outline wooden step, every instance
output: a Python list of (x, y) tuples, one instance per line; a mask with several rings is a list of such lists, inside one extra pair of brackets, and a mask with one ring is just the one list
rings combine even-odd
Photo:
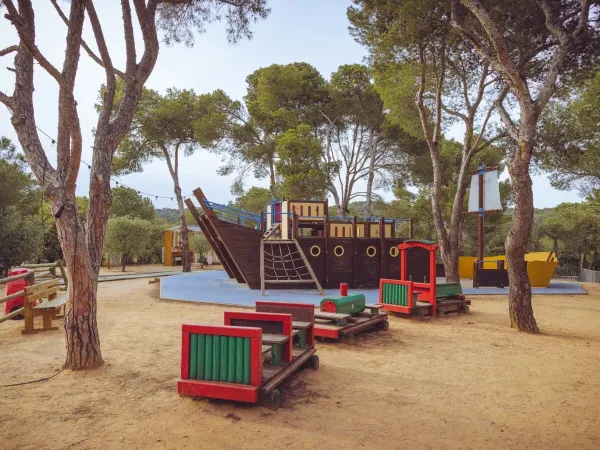
[(313, 323), (309, 322), (297, 321), (293, 321), (292, 323), (292, 327), (295, 329), (307, 329), (311, 327)]
[(262, 334), (262, 340), (263, 344), (283, 344), (287, 342), (288, 342), (290, 337), (288, 335), (274, 334), (273, 334), (266, 333)]
[(345, 314), (331, 313), (319, 311), (315, 311), (315, 318), (333, 320), (342, 320), (350, 318), (352, 316), (349, 314)]

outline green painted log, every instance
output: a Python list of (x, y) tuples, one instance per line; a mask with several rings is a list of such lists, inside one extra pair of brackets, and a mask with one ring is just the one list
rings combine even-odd
[(436, 285), (436, 298), (453, 298), (458, 295), (462, 294), (462, 288), (460, 283), (441, 283)]
[(243, 376), (243, 384), (250, 384), (250, 338), (244, 338), (243, 349), (244, 347), (244, 355)]
[(213, 335), (206, 335), (205, 358), (205, 379), (209, 381), (212, 377), (213, 357)]
[(213, 336), (213, 367), (211, 379), (214, 381), (220, 381), (220, 367), (221, 363), (220, 354), (220, 342), (221, 336)]
[(197, 375), (198, 379), (205, 379), (205, 353), (206, 339), (206, 335), (200, 334), (198, 337), (198, 345), (197, 368)]
[(221, 347), (220, 351), (221, 355), (220, 378), (220, 381), (224, 382), (227, 381), (228, 361), (228, 342), (230, 338), (226, 336), (221, 336)]
[(323, 298), (320, 304), (322, 311), (341, 314), (347, 314), (356, 315), (365, 310), (365, 296), (362, 294), (350, 294), (346, 296), (332, 296)]
[(189, 375), (189, 379), (197, 379), (197, 365), (198, 343), (198, 334), (190, 334), (190, 342)]
[(244, 361), (243, 352), (243, 337), (236, 337), (236, 344), (235, 355), (236, 359), (235, 376), (235, 383), (243, 383), (243, 369), (244, 371), (243, 365)]
[(228, 342), (228, 363), (227, 382), (235, 382), (236, 362), (236, 337), (229, 337)]

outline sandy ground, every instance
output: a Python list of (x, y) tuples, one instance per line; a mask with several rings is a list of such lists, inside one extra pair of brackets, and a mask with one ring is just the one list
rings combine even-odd
[[(284, 404), (280, 410), (179, 397), (176, 388), (180, 359), (180, 326), (182, 322), (222, 323), (223, 307), (158, 300), (158, 285), (149, 285), (146, 279), (102, 283), (99, 287), (99, 322), (105, 366), (88, 373), (64, 371), (47, 382), (0, 388), (0, 448), (51, 449), (92, 448), (162, 449), (203, 448), (520, 448), (600, 448), (600, 289), (588, 286), (591, 296), (535, 296), (534, 309), (543, 334), (534, 336), (516, 333), (508, 327), (506, 298), (473, 297), (472, 314), (421, 322), (390, 317), (390, 331), (363, 334), (356, 345), (318, 343), (321, 366), (318, 371), (304, 370), (283, 390)], [(32, 380), (57, 373), (64, 359), (64, 334), (62, 330), (22, 337), (21, 321), (0, 324), (0, 385)]]
[[(125, 274), (131, 274), (171, 272), (182, 272), (182, 266), (164, 266), (161, 264), (148, 264), (146, 265), (130, 265), (126, 266)], [(111, 268), (101, 267), (100, 271), (100, 275), (119, 275), (123, 274), (122, 270), (120, 266), (112, 266)], [(222, 266), (218, 265), (213, 265), (211, 266), (205, 265), (202, 270), (215, 270), (222, 269)], [(192, 264), (192, 271), (200, 271), (200, 264)]]

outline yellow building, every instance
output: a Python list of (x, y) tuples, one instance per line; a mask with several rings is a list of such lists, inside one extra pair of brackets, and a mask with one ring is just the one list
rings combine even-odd
[[(181, 226), (175, 226), (163, 231), (162, 263), (166, 266), (180, 265), (183, 257), (183, 247), (181, 237)], [(218, 256), (210, 249), (204, 256), (206, 259), (208, 265), (215, 264), (219, 264)], [(192, 239), (193, 233), (202, 233), (199, 226), (188, 226), (190, 242)], [(200, 262), (200, 255), (198, 255), (190, 249), (191, 253), (192, 262), (196, 263)]]

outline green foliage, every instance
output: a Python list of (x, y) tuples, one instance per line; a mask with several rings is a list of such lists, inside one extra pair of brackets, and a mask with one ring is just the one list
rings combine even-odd
[(0, 210), (0, 214), (2, 217), (2, 225), (0, 228), (0, 246), (2, 250), (0, 253), (0, 269), (7, 269), (23, 262), (35, 260), (40, 250), (42, 244), (41, 235), (41, 231), (39, 223), (34, 223), (30, 217), (22, 215), (20, 211), (14, 206), (9, 206)]
[(596, 69), (591, 77), (576, 85), (554, 101), (546, 110), (542, 118), (537, 151), (537, 157), (543, 169), (551, 172), (550, 181), (555, 188), (568, 190), (576, 188), (584, 194), (589, 193), (592, 189), (600, 187), (600, 71)]
[(193, 252), (199, 255), (200, 260), (201, 264), (206, 264), (206, 259), (205, 254), (211, 250), (211, 246), (206, 238), (203, 233), (199, 232), (193, 232), (190, 237), (191, 239), (191, 245)]
[(111, 194), (112, 200), (109, 212), (111, 217), (135, 217), (147, 220), (153, 220), (156, 216), (154, 207), (150, 199), (139, 194), (133, 189), (123, 186), (119, 186), (111, 189)]
[[(153, 90), (145, 89), (138, 104), (130, 132), (120, 144), (113, 160), (113, 172), (121, 174), (143, 171), (143, 164), (155, 158), (169, 159), (170, 165), (169, 170), (177, 174), (179, 151), (180, 147), (188, 157), (198, 149), (211, 147), (224, 136), (228, 108), (234, 103), (221, 91), (198, 95), (192, 90), (169, 88), (164, 96)], [(122, 83), (119, 83), (115, 105), (117, 109), (122, 93)]]
[(10, 140), (4, 137), (0, 137), (0, 210), (10, 206), (14, 206), (23, 214), (29, 215), (38, 212), (41, 199), (41, 194), (38, 188), (38, 184), (26, 170), (26, 166), (23, 156), (17, 150)]
[(271, 200), (271, 195), (269, 189), (253, 186), (245, 193), (235, 199), (237, 200), (231, 203), (232, 206), (254, 213), (258, 214), (265, 209), (265, 205)]
[[(162, 220), (169, 224), (174, 225), (179, 223), (179, 213), (177, 209), (171, 208), (163, 208), (159, 209), (155, 209), (156, 219)], [(195, 221), (189, 212), (190, 211), (186, 211), (186, 223), (195, 223)]]
[(282, 179), (282, 195), (288, 198), (304, 199), (309, 198), (324, 198), (327, 185), (327, 170), (321, 167), (321, 161), (322, 153), (320, 143), (315, 137), (310, 126), (304, 124), (281, 134), (277, 140), (277, 152), (279, 156), (276, 167)]
[(161, 238), (152, 222), (138, 218), (122, 217), (109, 218), (104, 251), (106, 255), (119, 254), (121, 257), (123, 269), (128, 259), (133, 258), (139, 258), (149, 254), (156, 250), (156, 242), (160, 243)]

